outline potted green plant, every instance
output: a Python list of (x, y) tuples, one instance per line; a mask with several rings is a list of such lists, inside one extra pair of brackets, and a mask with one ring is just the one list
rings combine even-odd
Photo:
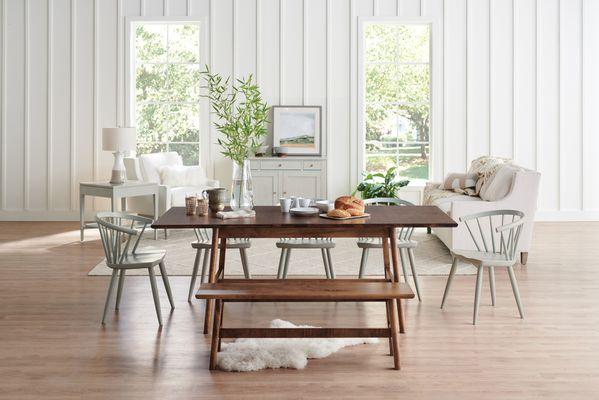
[(377, 198), (397, 198), (397, 193), (401, 187), (407, 186), (409, 184), (409, 180), (397, 180), (396, 171), (396, 167), (391, 167), (385, 174), (381, 173), (371, 173), (365, 174), (362, 182), (358, 184), (352, 195), (356, 195), (356, 192), (360, 192), (362, 199)]
[(217, 130), (221, 133), (221, 137), (217, 140), (222, 149), (221, 153), (233, 162), (231, 197), (230, 205), (233, 210), (242, 209), (249, 210), (253, 209), (253, 190), (249, 159), (262, 144), (267, 132), (266, 125), (268, 121), (268, 104), (264, 102), (259, 88), (250, 74), (247, 78), (236, 79), (232, 82), (231, 77), (223, 78), (220, 74), (211, 72), (207, 65), (202, 73), (205, 80), (208, 94), (204, 96), (210, 100), (211, 112), (218, 118), (214, 123)]

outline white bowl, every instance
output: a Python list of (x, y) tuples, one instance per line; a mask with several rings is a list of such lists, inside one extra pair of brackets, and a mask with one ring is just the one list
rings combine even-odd
[(327, 200), (321, 200), (315, 202), (315, 206), (320, 210), (320, 212), (326, 213), (334, 209), (334, 202)]

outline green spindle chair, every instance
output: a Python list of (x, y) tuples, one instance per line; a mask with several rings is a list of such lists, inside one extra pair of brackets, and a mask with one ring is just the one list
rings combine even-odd
[(95, 219), (98, 225), (105, 254), (107, 266), (113, 270), (109, 286), (101, 324), (104, 324), (114, 286), (118, 277), (118, 284), (115, 310), (119, 309), (120, 300), (127, 270), (144, 268), (148, 270), (155, 307), (160, 327), (162, 325), (162, 318), (159, 298), (154, 271), (155, 266), (159, 266), (163, 282), (166, 289), (171, 308), (175, 309), (164, 261), (166, 250), (137, 250), (143, 234), (147, 226), (152, 223), (151, 219), (119, 212), (99, 212)]
[(507, 269), (520, 316), (524, 318), (523, 308), (521, 302), (518, 287), (513, 268), (518, 261), (518, 243), (525, 219), (524, 213), (514, 210), (494, 210), (461, 217), (459, 221), (464, 223), (470, 234), (477, 250), (452, 250), (452, 265), (443, 296), (441, 308), (443, 308), (453, 279), (456, 272), (458, 261), (468, 262), (477, 268), (477, 276), (474, 305), (473, 324), (476, 325), (480, 302), (480, 294), (482, 286), (484, 268), (488, 268), (492, 306), (496, 303), (494, 267), (502, 267)]

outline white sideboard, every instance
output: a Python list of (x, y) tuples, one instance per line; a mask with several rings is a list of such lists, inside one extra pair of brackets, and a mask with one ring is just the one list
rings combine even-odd
[(256, 205), (278, 205), (280, 197), (299, 196), (314, 199), (323, 199), (327, 197), (326, 176), (327, 163), (326, 158), (318, 157), (302, 157), (291, 156), (283, 158), (269, 157), (258, 157), (250, 159), (253, 184), (254, 200)]

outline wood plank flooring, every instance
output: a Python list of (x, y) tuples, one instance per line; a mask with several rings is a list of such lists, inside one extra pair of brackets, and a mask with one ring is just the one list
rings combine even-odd
[[(85, 275), (103, 256), (96, 232), (87, 230), (88, 241), (80, 244), (77, 223), (2, 222), (0, 226), (0, 399), (204, 399), (384, 398), (437, 399), (599, 399), (599, 223), (538, 223), (527, 267), (516, 267), (526, 318), (520, 321), (506, 272), (497, 271), (497, 306), (491, 308), (487, 277), (477, 327), (471, 325), (475, 278), (471, 276), (456, 276), (445, 310), (438, 309), (446, 277), (420, 277), (424, 301), (408, 300), (406, 310), (408, 333), (401, 336), (402, 371), (394, 371), (386, 342), (347, 348), (323, 360), (311, 360), (305, 370), (270, 370), (251, 373), (208, 372), (209, 337), (202, 335), (203, 304), (199, 301), (187, 304), (188, 277), (171, 277), (177, 309), (169, 315), (166, 294), (161, 287), (164, 327), (158, 331), (148, 277), (127, 277), (120, 313), (111, 312), (106, 327), (99, 325), (109, 277), (89, 277)], [(264, 326), (275, 317), (322, 326), (380, 326), (385, 320), (384, 304), (260, 303), (227, 305), (225, 326)]]

